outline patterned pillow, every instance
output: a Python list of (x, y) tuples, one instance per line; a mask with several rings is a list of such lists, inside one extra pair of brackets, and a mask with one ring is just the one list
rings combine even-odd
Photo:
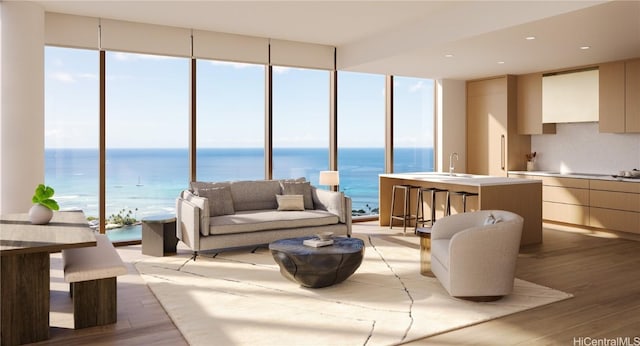
[(285, 181), (281, 183), (284, 196), (285, 195), (302, 195), (304, 203), (304, 209), (314, 209), (313, 200), (311, 190), (311, 186), (309, 182), (295, 182)]
[(223, 215), (229, 215), (235, 213), (231, 191), (230, 186), (222, 186), (224, 187), (204, 188), (198, 188), (197, 195), (208, 199), (210, 215), (211, 217)]
[(304, 211), (303, 195), (276, 195), (276, 198), (278, 206), (277, 211)]

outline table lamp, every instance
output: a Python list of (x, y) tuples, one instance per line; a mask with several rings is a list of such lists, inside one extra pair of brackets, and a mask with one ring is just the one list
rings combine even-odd
[(331, 188), (335, 191), (339, 191), (339, 172), (337, 171), (320, 171), (319, 180), (319, 184), (322, 185), (334, 186), (337, 188)]

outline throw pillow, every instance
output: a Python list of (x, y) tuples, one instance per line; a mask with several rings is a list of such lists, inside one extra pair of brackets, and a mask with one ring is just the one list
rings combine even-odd
[(199, 196), (207, 198), (209, 203), (209, 209), (211, 217), (223, 215), (229, 215), (235, 213), (231, 191), (230, 187), (226, 186), (225, 187), (205, 188), (199, 188), (197, 194)]
[(276, 195), (276, 198), (278, 206), (277, 211), (303, 211), (304, 209), (303, 195)]
[(311, 190), (311, 186), (309, 182), (288, 182), (286, 181), (281, 183), (284, 196), (285, 195), (302, 195), (304, 203), (304, 209), (314, 209), (314, 207)]

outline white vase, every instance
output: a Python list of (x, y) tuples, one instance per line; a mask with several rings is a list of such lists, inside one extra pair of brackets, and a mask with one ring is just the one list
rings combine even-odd
[(50, 209), (40, 204), (34, 204), (30, 209), (28, 214), (29, 220), (32, 224), (41, 225), (48, 224), (53, 216), (53, 211)]
[(533, 171), (535, 170), (534, 163), (533, 161), (527, 161), (526, 168), (527, 171)]

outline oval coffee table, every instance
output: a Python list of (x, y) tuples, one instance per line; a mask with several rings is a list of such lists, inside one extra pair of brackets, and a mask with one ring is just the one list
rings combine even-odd
[(285, 277), (306, 287), (315, 288), (325, 287), (342, 282), (357, 270), (362, 262), (365, 247), (363, 241), (357, 238), (335, 237), (333, 245), (317, 248), (303, 245), (303, 241), (315, 237), (301, 237), (277, 240), (268, 245), (275, 261), (279, 265), (281, 274)]

